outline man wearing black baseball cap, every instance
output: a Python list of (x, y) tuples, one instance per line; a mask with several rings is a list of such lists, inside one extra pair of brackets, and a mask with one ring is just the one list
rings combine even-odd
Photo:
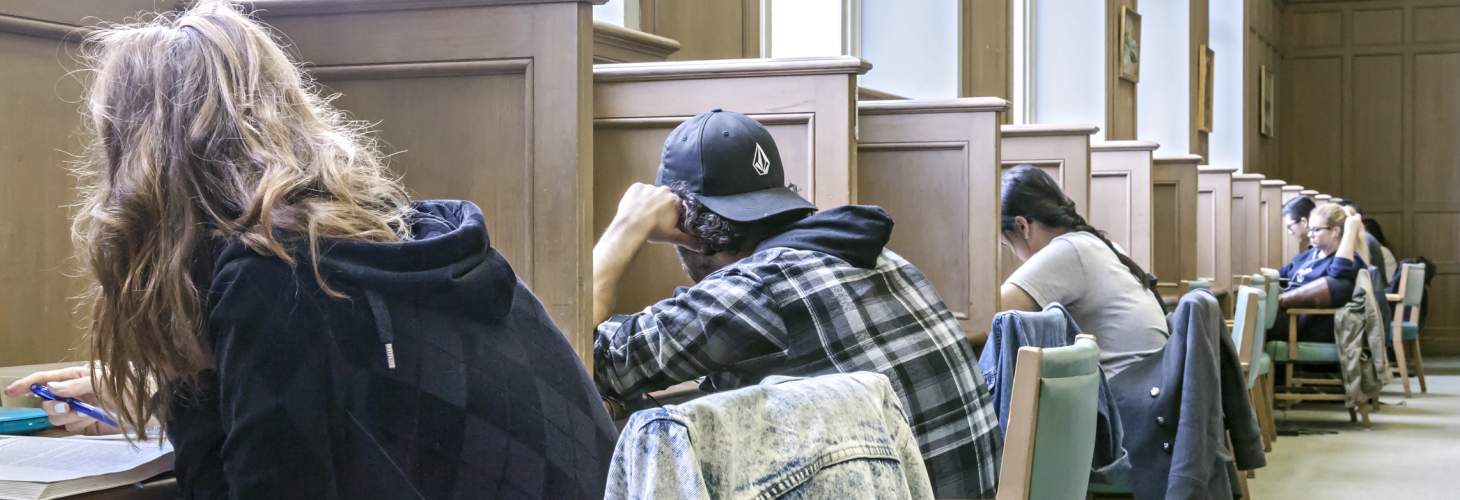
[[(763, 126), (742, 114), (716, 109), (681, 123), (666, 140), (655, 186), (635, 183), (623, 196), (616, 215), (594, 249), (595, 380), (607, 398), (627, 399), (701, 376), (706, 391), (726, 390), (754, 384), (769, 375), (809, 376), (839, 372), (874, 371), (887, 376), (902, 399), (938, 497), (993, 497), (1000, 439), (988, 389), (974, 365), (977, 359), (954, 318), (923, 273), (886, 247), (894, 224), (880, 207), (844, 206), (820, 211), (785, 184), (783, 166), (774, 140)], [(630, 260), (644, 242), (673, 244), (694, 284), (636, 314), (611, 316), (615, 290)]]

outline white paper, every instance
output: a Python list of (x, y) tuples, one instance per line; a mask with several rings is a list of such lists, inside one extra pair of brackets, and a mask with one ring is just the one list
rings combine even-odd
[(171, 443), (154, 441), (143, 441), (132, 444), (124, 441), (68, 438), (55, 438), (12, 436), (0, 436), (0, 481), (20, 481), (49, 483), (130, 470), (144, 465), (172, 452)]

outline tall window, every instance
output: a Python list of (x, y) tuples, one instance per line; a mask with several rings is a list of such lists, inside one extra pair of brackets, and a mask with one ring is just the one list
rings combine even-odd
[(958, 70), (958, 1), (861, 0), (764, 0), (763, 9), (767, 26), (766, 55), (777, 58), (840, 55), (853, 55), (866, 59), (874, 67), (860, 80), (863, 86), (909, 98), (951, 98), (957, 96)]
[(863, 86), (910, 98), (954, 98), (958, 92), (958, 40), (959, 1), (859, 0), (861, 9), (858, 38), (859, 55), (872, 63), (873, 67), (861, 80)]
[(1033, 94), (1030, 90), (1034, 78), (1031, 61), (1033, 33), (1033, 27), (1030, 4), (1035, 0), (1011, 0), (1011, 101), (1012, 123), (1020, 124), (1032, 122), (1031, 117), (1034, 104), (1032, 100)]
[(778, 58), (843, 55), (850, 53), (845, 43), (846, 6), (843, 0), (765, 0), (763, 7), (769, 25), (768, 56)]
[(593, 6), (593, 16), (595, 20), (633, 28), (637, 28), (638, 24), (637, 8), (639, 0), (609, 0), (606, 4)]

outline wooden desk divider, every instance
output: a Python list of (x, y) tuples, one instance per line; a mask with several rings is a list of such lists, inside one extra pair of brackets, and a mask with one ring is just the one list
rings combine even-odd
[(1326, 194), (1319, 194), (1314, 196), (1315, 203), (1319, 204), (1332, 202), (1333, 196)]
[(1284, 256), (1284, 248), (1286, 244), (1286, 233), (1282, 220), (1281, 209), (1283, 201), (1283, 190), (1286, 185), (1285, 181), (1273, 179), (1261, 180), (1261, 201), (1259, 211), (1261, 228), (1260, 233), (1263, 237), (1260, 261), (1263, 267), (1278, 269), (1285, 263)]
[(1262, 220), (1261, 182), (1265, 179), (1264, 175), (1240, 173), (1232, 176), (1231, 253), (1231, 276), (1248, 275), (1255, 273), (1262, 267), (1262, 250), (1266, 242), (1265, 226)]
[(904, 100), (863, 101), (858, 104), (859, 138), (858, 144), (857, 203), (883, 206), (897, 223), (889, 247), (921, 269), (928, 276), (966, 333), (986, 331), (996, 310), (1000, 281), (995, 273), (999, 253), (1000, 113), (1007, 111), (1008, 102), (998, 98), (965, 98), (939, 101)]
[(1152, 228), (1151, 173), (1153, 153), (1160, 145), (1149, 141), (1108, 141), (1091, 143), (1091, 166), (1089, 224), (1105, 232), (1110, 240), (1118, 245), (1143, 269), (1149, 269), (1152, 261)]
[[(1045, 170), (1058, 182), (1066, 194), (1076, 205), (1077, 212), (1084, 217), (1089, 217), (1090, 183), (1090, 136), (1100, 129), (1096, 126), (1079, 124), (1027, 124), (1023, 125), (1002, 125), (1001, 130), (1001, 163), (1004, 169), (1023, 164), (1030, 164)], [(1001, 282), (1009, 276), (1019, 264), (1007, 248), (1000, 250), (998, 278)]]
[[(1299, 248), (1299, 242), (1293, 237), (1287, 234), (1286, 227), (1284, 227), (1282, 232), (1283, 236), (1283, 250), (1281, 262), (1284, 264), (1290, 261), (1305, 249)], [(1312, 196), (1317, 191), (1307, 190), (1302, 185), (1287, 185), (1282, 188), (1282, 202), (1285, 204), (1292, 199), (1301, 196)], [(1281, 215), (1281, 209), (1279, 209), (1280, 221), (1282, 220)], [(1280, 269), (1282, 264), (1278, 264)]]
[(1320, 192), (1315, 190), (1309, 189), (1304, 189), (1300, 191), (1301, 195), (1315, 198), (1316, 203), (1316, 197), (1321, 194)]
[[(653, 183), (661, 155), (663, 142), (672, 129), (693, 115), (716, 108), (743, 113), (762, 122), (775, 138), (789, 183), (821, 208), (840, 206), (856, 199), (856, 149), (853, 135), (856, 79), (871, 66), (857, 57), (840, 57), (690, 61), (594, 65), (593, 164), (597, 166), (587, 218), (592, 221), (592, 236), (596, 238), (607, 227), (626, 188), (634, 182)], [(673, 249), (662, 245), (646, 245), (627, 269), (628, 279), (619, 290), (616, 312), (634, 312), (670, 295), (676, 286), (689, 284)]]
[(1197, 245), (1198, 239), (1197, 220), (1198, 168), (1201, 156), (1183, 154), (1167, 156), (1156, 155), (1153, 159), (1152, 179), (1153, 259), (1152, 269), (1147, 269), (1158, 277), (1157, 290), (1169, 304), (1174, 304), (1187, 289), (1180, 281), (1197, 279)]
[(608, 22), (594, 20), (592, 25), (593, 31), (593, 63), (623, 63), (665, 61), (672, 54), (680, 49), (680, 42), (661, 36), (632, 29)]
[(323, 85), (342, 94), (336, 104), (356, 118), (379, 123), (379, 136), (388, 152), (399, 152), (390, 162), (416, 197), (472, 200), (483, 208), (494, 245), (538, 296), (583, 360), (591, 364), (591, 226), (590, 209), (592, 172), (591, 98), (592, 18), (590, 1), (528, 0), (511, 2), (416, 0), (348, 3), (326, 0), (255, 0), (251, 6), (291, 41), (291, 49)]
[(1232, 177), (1237, 169), (1232, 167), (1200, 166), (1198, 170), (1198, 190), (1197, 201), (1198, 225), (1197, 250), (1198, 278), (1209, 279), (1214, 293), (1221, 297), (1232, 290)]
[(0, 181), (6, 186), (0, 198), (0, 273), (6, 286), (0, 287), (0, 366), (49, 362), (86, 356), (81, 317), (76, 314), (74, 298), (84, 290), (85, 281), (71, 276), (76, 264), (69, 231), (71, 208), (76, 202), (76, 180), (66, 166), (84, 151), (81, 139), (83, 84), (90, 75), (69, 73), (78, 68), (76, 55), (89, 27), (99, 22), (121, 22), (144, 11), (171, 11), (175, 2), (147, 0), (74, 0), (61, 2), (23, 1), (0, 2), (0, 90), (0, 165)]

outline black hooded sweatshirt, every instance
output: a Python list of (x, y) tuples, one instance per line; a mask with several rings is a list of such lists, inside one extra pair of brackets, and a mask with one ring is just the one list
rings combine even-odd
[(326, 241), (319, 264), (327, 284), (349, 297), (335, 300), (322, 293), (304, 256), (295, 269), (278, 259), (257, 254), (236, 241), (224, 243), (217, 253), (206, 303), (206, 335), (217, 367), (204, 373), (198, 388), (175, 396), (168, 435), (176, 449), (176, 470), (183, 498), (283, 499), (432, 498), (601, 498), (616, 432), (585, 369), (540, 304), (490, 244), (480, 209), (467, 201), (416, 202), (409, 240), (397, 243)]

